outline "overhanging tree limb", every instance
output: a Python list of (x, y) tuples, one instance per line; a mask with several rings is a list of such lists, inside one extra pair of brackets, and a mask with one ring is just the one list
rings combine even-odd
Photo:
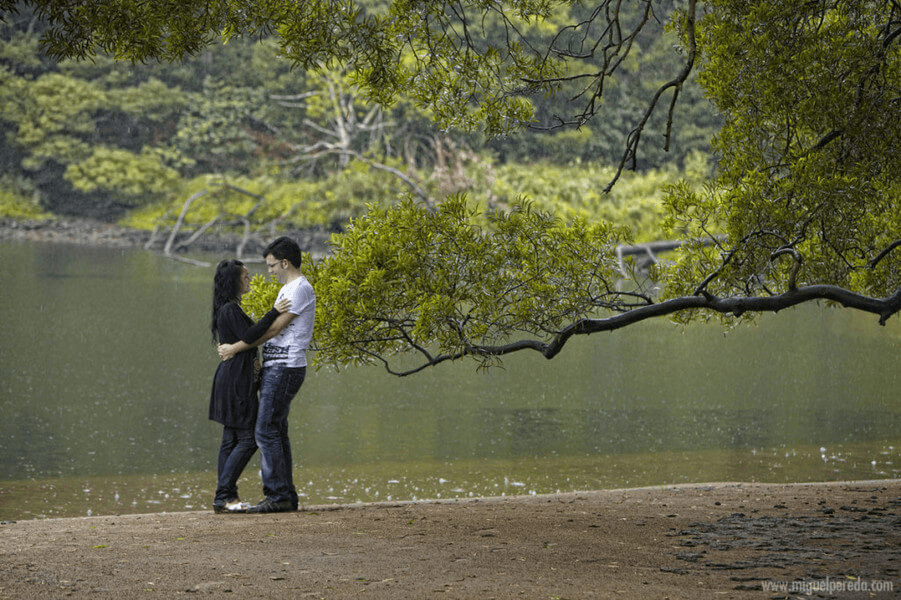
[[(485, 366), (500, 363), (500, 357), (528, 349), (551, 359), (558, 355), (573, 336), (621, 329), (649, 319), (672, 317), (684, 323), (704, 312), (735, 319), (751, 313), (777, 312), (806, 302), (825, 301), (878, 316), (881, 325), (901, 309), (901, 288), (896, 283), (890, 296), (880, 298), (876, 287), (856, 291), (833, 281), (801, 286), (797, 276), (802, 263), (810, 276), (803, 236), (787, 239), (782, 233), (757, 230), (708, 263), (709, 272), (703, 283), (660, 300), (653, 284), (623, 273), (621, 241), (616, 230), (580, 223), (563, 223), (524, 204), (508, 215), (491, 215), (484, 227), (473, 225), (482, 217), (466, 211), (464, 198), (454, 198), (430, 211), (412, 202), (376, 211), (359, 221), (338, 241), (335, 254), (316, 266), (311, 280), (322, 300), (324, 335), (317, 338), (322, 362), (338, 364), (350, 361), (379, 362), (390, 373), (403, 377), (446, 362), (468, 357)], [(711, 281), (732, 278), (733, 263), (748, 261), (744, 253), (769, 248), (766, 262), (756, 262), (758, 283), (743, 294), (730, 285), (714, 286)], [(696, 242), (681, 247), (715, 258), (717, 253)], [(785, 268), (775, 268), (786, 254), (793, 261)], [(862, 258), (854, 272), (864, 274), (868, 265)], [(901, 245), (901, 241), (889, 245), (880, 256)], [(711, 238), (703, 240), (719, 246), (722, 240)], [(413, 368), (398, 368), (415, 361)]]
[(454, 353), (448, 353), (431, 356), (426, 362), (405, 370), (393, 369), (385, 356), (377, 356), (389, 373), (399, 376), (412, 375), (432, 366), (470, 356), (481, 357), (499, 357), (526, 350), (536, 351), (547, 359), (554, 359), (574, 336), (614, 331), (644, 321), (686, 311), (706, 310), (728, 315), (740, 316), (752, 312), (778, 312), (808, 302), (823, 300), (838, 303), (844, 307), (858, 310), (879, 316), (879, 325), (885, 325), (886, 321), (901, 309), (901, 287), (889, 297), (880, 299), (864, 296), (837, 286), (825, 285), (813, 285), (795, 289), (776, 296), (756, 297), (720, 298), (708, 295), (675, 298), (637, 308), (605, 318), (579, 320), (566, 327), (549, 341), (533, 340), (519, 340), (506, 344), (493, 346), (473, 345)]

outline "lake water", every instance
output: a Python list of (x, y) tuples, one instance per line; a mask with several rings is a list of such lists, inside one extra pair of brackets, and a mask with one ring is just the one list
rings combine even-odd
[[(376, 367), (311, 371), (292, 407), (291, 425), (296, 481), (305, 504), (552, 493), (560, 491), (718, 481), (783, 482), (896, 478), (901, 476), (901, 411), (898, 354), (901, 330), (897, 316), (880, 328), (874, 316), (810, 306), (761, 317), (755, 325), (724, 333), (718, 324), (679, 328), (661, 320), (575, 340), (554, 361), (523, 353), (506, 358), (504, 368), (477, 373), (474, 364), (460, 361), (399, 380)], [(142, 251), (0, 242), (0, 313), (3, 325), (0, 363), (0, 519), (210, 509), (220, 428), (206, 419), (209, 389), (217, 360), (208, 333), (212, 268), (193, 267)], [(241, 482), (242, 497), (255, 502), (261, 494), (256, 457)]]

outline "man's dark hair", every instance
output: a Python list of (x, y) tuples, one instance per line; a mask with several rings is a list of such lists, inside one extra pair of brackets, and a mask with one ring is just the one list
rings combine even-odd
[(287, 259), (298, 269), (301, 267), (302, 255), (299, 245), (292, 239), (283, 236), (271, 242), (262, 254), (264, 258), (269, 255), (271, 255), (278, 260)]

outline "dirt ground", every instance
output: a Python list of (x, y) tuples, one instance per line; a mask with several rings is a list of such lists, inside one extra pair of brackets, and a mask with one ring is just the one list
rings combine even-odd
[(901, 595), (901, 480), (820, 484), (706, 484), (489, 499), (338, 506), (306, 507), (299, 512), (268, 515), (215, 515), (211, 511), (6, 522), (0, 525), (0, 598), (352, 598), (619, 598), (623, 599), (784, 598), (893, 598)]

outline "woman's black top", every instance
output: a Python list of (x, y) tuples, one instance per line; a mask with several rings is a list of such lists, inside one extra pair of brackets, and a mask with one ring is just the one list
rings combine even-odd
[[(257, 348), (237, 353), (231, 360), (219, 362), (213, 382), (209, 407), (209, 419), (234, 428), (254, 428), (258, 406), (257, 389), (254, 374), (254, 361), (257, 356)], [(249, 344), (253, 343), (262, 336), (280, 313), (273, 308), (255, 324), (236, 302), (229, 302), (220, 308), (217, 315), (217, 328), (220, 343), (234, 343), (241, 340)]]

